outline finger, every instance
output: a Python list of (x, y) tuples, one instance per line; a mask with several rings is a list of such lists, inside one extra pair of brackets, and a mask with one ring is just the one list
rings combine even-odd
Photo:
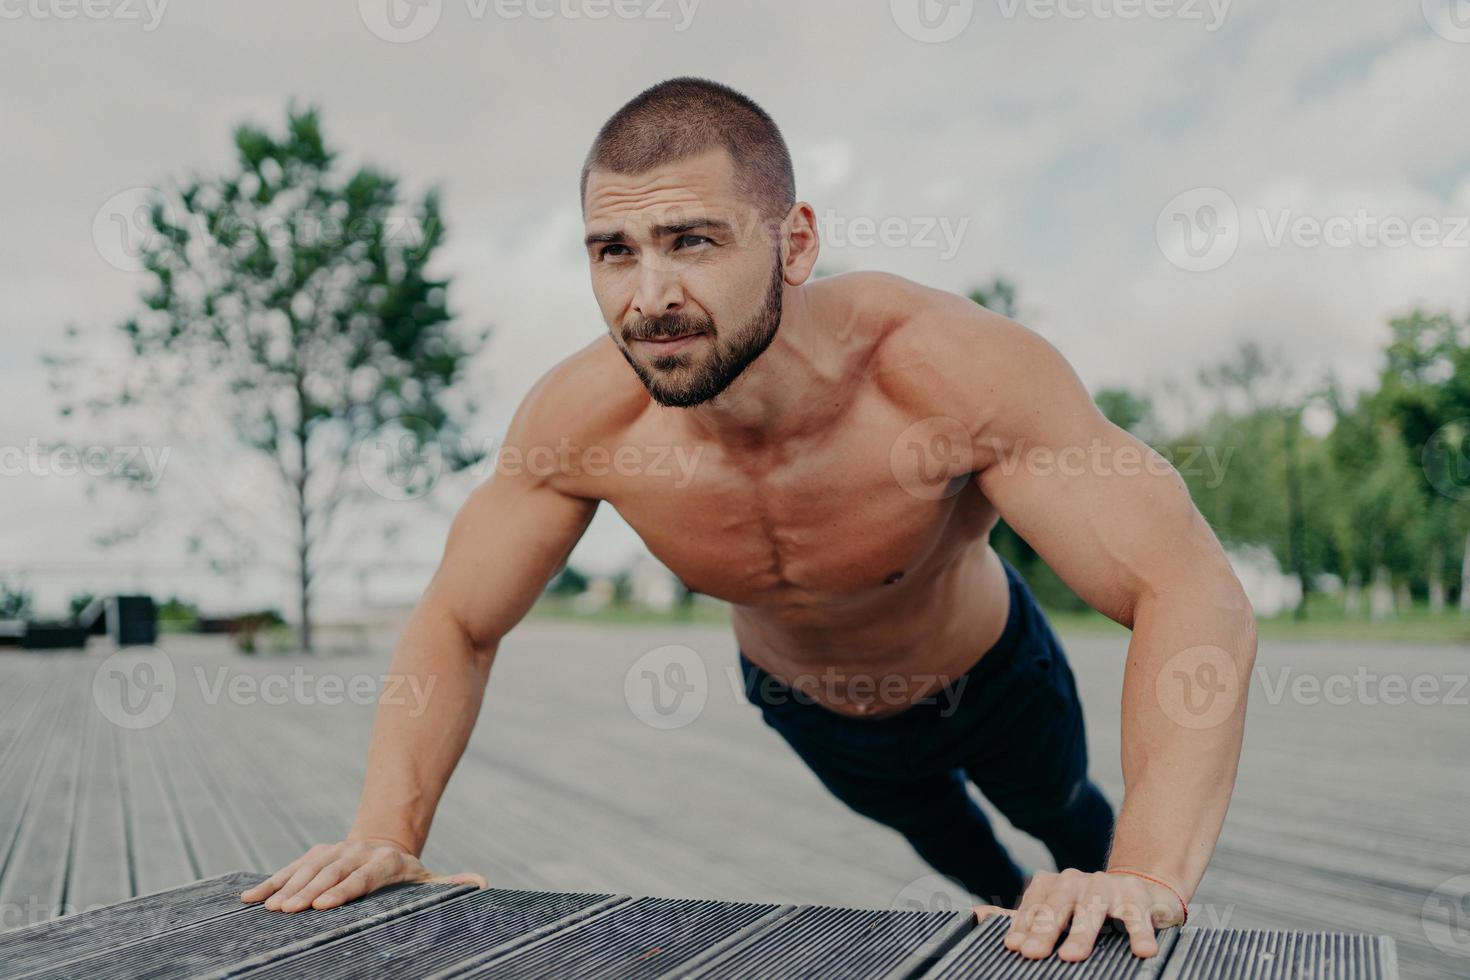
[(972, 912), (975, 914), (977, 923), (983, 922), (987, 919), (995, 915), (1010, 917), (1014, 916), (1014, 911), (993, 905), (979, 905), (972, 907)]
[(283, 903), (281, 910), (289, 913), (303, 910), (310, 906), (321, 893), (336, 885), (350, 874), (358, 865), (345, 861), (338, 861), (325, 867), (304, 886)]
[(333, 908), (371, 893), (386, 883), (379, 880), (377, 875), (367, 866), (360, 866), (337, 884), (317, 896), (312, 903), (313, 908), (320, 910)]
[(1035, 917), (1037, 910), (1044, 905), (1053, 889), (1048, 882), (1038, 882), (1033, 880), (1033, 884), (1026, 890), (1017, 909), (1011, 916), (1011, 925), (1003, 941), (1004, 945), (1012, 951), (1018, 951), (1029, 934), (1031, 920)]
[(283, 886), (265, 902), (265, 907), (272, 910), (280, 910), (285, 901), (307, 884), (321, 869), (326, 863), (325, 858), (319, 856), (308, 860), (304, 860)]
[(1113, 916), (1123, 921), (1130, 938), (1130, 948), (1136, 956), (1145, 958), (1155, 956), (1159, 949), (1150, 912), (1146, 904), (1142, 900), (1122, 903), (1112, 912)]
[(259, 902), (273, 894), (290, 878), (305, 859), (304, 855), (287, 865), (265, 880), (241, 893), (241, 899), (245, 902)]
[(1067, 923), (1071, 919), (1075, 906), (1071, 898), (1060, 900), (1051, 900), (1045, 905), (1039, 906), (1033, 916), (1025, 939), (1019, 950), (1024, 957), (1036, 959), (1043, 958), (1050, 955)]
[(1088, 894), (1075, 905), (1067, 938), (1058, 951), (1058, 958), (1068, 961), (1080, 961), (1086, 959), (1093, 950), (1097, 936), (1107, 919), (1109, 904), (1102, 896), (1094, 892)]

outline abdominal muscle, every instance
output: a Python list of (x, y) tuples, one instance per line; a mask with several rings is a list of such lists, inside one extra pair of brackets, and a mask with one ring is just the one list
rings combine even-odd
[(948, 687), (973, 668), (1002, 635), (1009, 612), (1009, 589), (1003, 565), (983, 535), (943, 567), (914, 569), (904, 580), (862, 597), (841, 597), (831, 602), (793, 604), (779, 600), (733, 607), (732, 626), (744, 656), (778, 680), (836, 714), (857, 718), (878, 718), (894, 715)]

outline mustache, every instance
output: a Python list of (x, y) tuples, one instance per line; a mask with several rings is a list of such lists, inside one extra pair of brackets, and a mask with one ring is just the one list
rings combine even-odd
[(653, 340), (676, 337), (693, 333), (713, 333), (713, 324), (709, 317), (694, 317), (681, 313), (677, 313), (653, 318), (641, 318), (626, 326), (623, 331), (625, 340)]

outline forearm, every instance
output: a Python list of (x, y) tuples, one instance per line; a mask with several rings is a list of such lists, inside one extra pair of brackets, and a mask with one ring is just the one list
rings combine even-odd
[(410, 619), (389, 669), (399, 696), (381, 698), (369, 750), (363, 794), (349, 839), (389, 839), (416, 855), (422, 852), (438, 802), (463, 752), (478, 717), (495, 649), (476, 648), (456, 621), (440, 605), (421, 603)]
[(1186, 899), (1193, 895), (1214, 851), (1233, 789), (1242, 743), (1247, 691), (1256, 649), (1254, 617), (1232, 573), (1225, 569), (1176, 581), (1168, 591), (1147, 596), (1136, 606), (1124, 682), (1122, 748), (1125, 794), (1108, 866), (1150, 872), (1182, 890)]

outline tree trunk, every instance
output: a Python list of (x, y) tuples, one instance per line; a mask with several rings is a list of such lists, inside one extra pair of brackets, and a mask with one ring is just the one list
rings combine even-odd
[(1470, 532), (1467, 532), (1466, 545), (1462, 562), (1460, 591), (1459, 596), (1459, 609), (1462, 614), (1470, 614)]
[(1446, 592), (1443, 578), (1444, 552), (1442, 545), (1437, 542), (1431, 547), (1428, 581), (1428, 593), (1429, 605), (1431, 613), (1436, 616), (1443, 613), (1446, 605)]
[(1354, 619), (1359, 618), (1362, 613), (1362, 581), (1360, 573), (1355, 570), (1348, 577), (1344, 595), (1344, 610), (1346, 617)]
[(312, 653), (314, 640), (311, 613), (313, 574), (311, 559), (310, 511), (307, 498), (309, 469), (307, 416), (307, 397), (304, 388), (304, 376), (298, 372), (296, 379), (298, 406), (298, 420), (296, 433), (298, 454), (296, 481), (296, 499), (298, 523), (298, 566), (299, 650), (305, 654)]
[(1381, 564), (1375, 566), (1369, 596), (1370, 617), (1374, 622), (1392, 618), (1394, 614), (1394, 597), (1387, 568)]
[(1305, 522), (1297, 447), (1301, 416), (1299, 408), (1287, 411), (1285, 418), (1285, 443), (1288, 516), (1288, 548), (1290, 564), (1300, 584), (1300, 597), (1294, 613), (1294, 618), (1299, 621), (1306, 618), (1307, 602), (1311, 584), (1308, 575), (1305, 542)]

